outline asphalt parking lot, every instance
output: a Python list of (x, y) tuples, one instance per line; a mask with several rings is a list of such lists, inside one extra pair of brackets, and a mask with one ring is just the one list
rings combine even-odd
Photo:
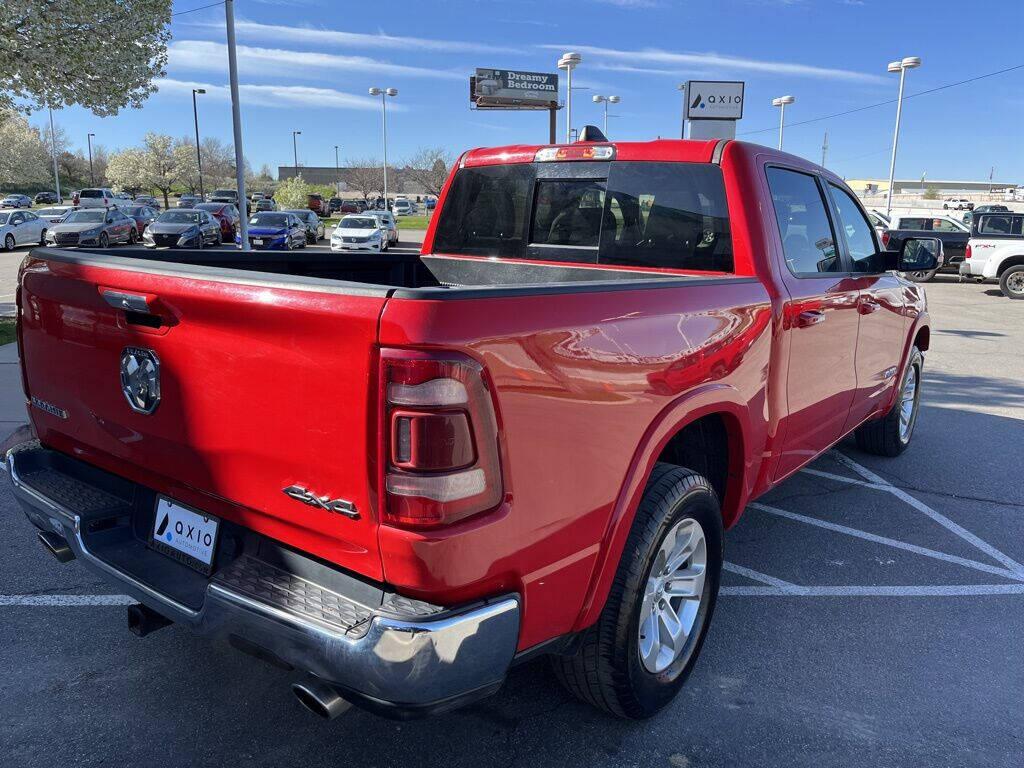
[(543, 660), (517, 667), (499, 695), (460, 711), (425, 721), (395, 723), (355, 710), (328, 724), (305, 713), (287, 689), (294, 677), (174, 626), (141, 640), (126, 631), (125, 601), (75, 563), (59, 565), (43, 551), (3, 481), (0, 492), (0, 668), (5, 669), (0, 700), (0, 749), (6, 765), (354, 765), (771, 766), (1014, 766), (1024, 765), (1024, 653), (1024, 479), (1020, 470), (1024, 425), (1024, 303), (1004, 299), (995, 285), (962, 284), (942, 275), (927, 288), (933, 320), (932, 349), (926, 356), (923, 404), (912, 448), (894, 461), (864, 455), (848, 440), (753, 506), (726, 538), (727, 573), (710, 634), (687, 688), (668, 710), (646, 723), (615, 721), (574, 701), (548, 674)]

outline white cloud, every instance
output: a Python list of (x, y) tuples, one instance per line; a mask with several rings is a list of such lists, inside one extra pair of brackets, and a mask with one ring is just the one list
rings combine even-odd
[[(886, 82), (882, 76), (853, 71), (787, 62), (768, 61), (707, 52), (676, 53), (657, 49), (623, 50), (583, 45), (539, 45), (540, 48), (554, 50), (571, 50), (601, 58), (626, 61), (637, 71), (643, 70), (636, 66), (641, 63), (660, 65), (660, 67), (647, 70), (648, 74), (670, 74), (676, 76), (687, 74), (693, 67), (708, 68), (739, 72), (751, 72), (856, 82)], [(679, 71), (668, 68), (680, 67)]]
[[(290, 108), (295, 106), (374, 111), (381, 109), (379, 100), (372, 97), (352, 94), (332, 89), (298, 86), (239, 84), (241, 105), (247, 107)], [(154, 81), (160, 93), (191, 94), (191, 89), (205, 89), (207, 94), (203, 97), (221, 101), (230, 101), (230, 86), (163, 78)], [(389, 103), (389, 110), (406, 111), (400, 103)]]
[[(356, 48), (369, 48), (429, 51), (439, 53), (523, 53), (521, 49), (487, 43), (388, 35), (382, 32), (376, 34), (349, 32), (309, 26), (292, 26), (265, 24), (238, 18), (235, 27), (239, 37), (260, 39), (281, 42), (285, 41), (316, 44), (346, 46)], [(224, 24), (199, 22), (194, 25), (222, 30)], [(364, 18), (372, 19), (372, 14)]]
[[(253, 73), (258, 72), (271, 72), (276, 76), (291, 76), (308, 77), (327, 72), (372, 72), (376, 75), (434, 78), (440, 79), (465, 80), (467, 75), (456, 71), (392, 64), (361, 56), (340, 55), (317, 52), (243, 46), (237, 46), (237, 55), (240, 69)], [(191, 40), (173, 41), (168, 47), (168, 63), (170, 68), (209, 71), (227, 71), (227, 52), (225, 44), (207, 41)]]

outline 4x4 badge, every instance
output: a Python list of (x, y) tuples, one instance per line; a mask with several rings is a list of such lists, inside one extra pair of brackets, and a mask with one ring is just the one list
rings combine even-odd
[(353, 503), (343, 499), (330, 499), (327, 495), (319, 496), (300, 485), (291, 485), (281, 490), (288, 496), (309, 506), (316, 507), (332, 512), (344, 515), (353, 519), (358, 519), (359, 515)]

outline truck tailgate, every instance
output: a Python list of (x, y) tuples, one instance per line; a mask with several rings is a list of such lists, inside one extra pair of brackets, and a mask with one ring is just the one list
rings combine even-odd
[[(42, 442), (168, 495), (374, 579), (382, 578), (374, 511), (371, 507), (376, 439), (375, 391), (377, 326), (387, 294), (251, 280), (185, 274), (140, 261), (137, 266), (104, 266), (98, 258), (86, 264), (32, 256), (23, 267), (19, 296), (22, 354), (31, 418)], [(121, 384), (122, 355), (127, 347), (151, 351), (159, 363), (160, 401), (151, 415), (132, 410)], [(293, 498), (282, 491), (296, 484), (327, 500), (343, 499), (354, 505), (357, 518)], [(151, 311), (140, 315), (110, 305), (109, 292), (145, 297)]]

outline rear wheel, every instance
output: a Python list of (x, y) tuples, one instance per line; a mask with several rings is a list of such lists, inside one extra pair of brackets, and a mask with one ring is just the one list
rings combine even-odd
[(106, 232), (101, 232), (98, 239), (98, 244), (100, 248), (107, 248), (109, 245), (109, 238)]
[(909, 444), (912, 437), (918, 413), (921, 390), (921, 376), (923, 365), (923, 357), (916, 346), (911, 349), (910, 357), (896, 401), (886, 416), (864, 423), (855, 432), (856, 443), (860, 449), (871, 454), (894, 457), (902, 453)]
[(46, 239), (47, 229), (45, 228), (41, 230), (39, 246), (46, 246)]
[(134, 246), (137, 241), (137, 232), (134, 227), (129, 231), (128, 244)]
[(634, 719), (650, 717), (669, 704), (680, 690), (695, 664), (715, 607), (722, 563), (723, 529), (718, 497), (707, 479), (691, 470), (659, 462), (650, 477), (627, 540), (605, 607), (596, 623), (585, 631), (575, 654), (552, 657), (553, 670), (566, 688), (585, 702), (619, 716)]
[(9, 251), (13, 251), (15, 247), (15, 237), (11, 234), (9, 234), (4, 238), (5, 250)]
[(937, 269), (909, 272), (905, 272), (899, 273), (907, 280), (917, 283), (924, 283), (932, 280), (939, 270)]
[(1024, 264), (1010, 267), (1001, 274), (1000, 279), (1000, 288), (1004, 295), (1012, 299), (1024, 299)]

